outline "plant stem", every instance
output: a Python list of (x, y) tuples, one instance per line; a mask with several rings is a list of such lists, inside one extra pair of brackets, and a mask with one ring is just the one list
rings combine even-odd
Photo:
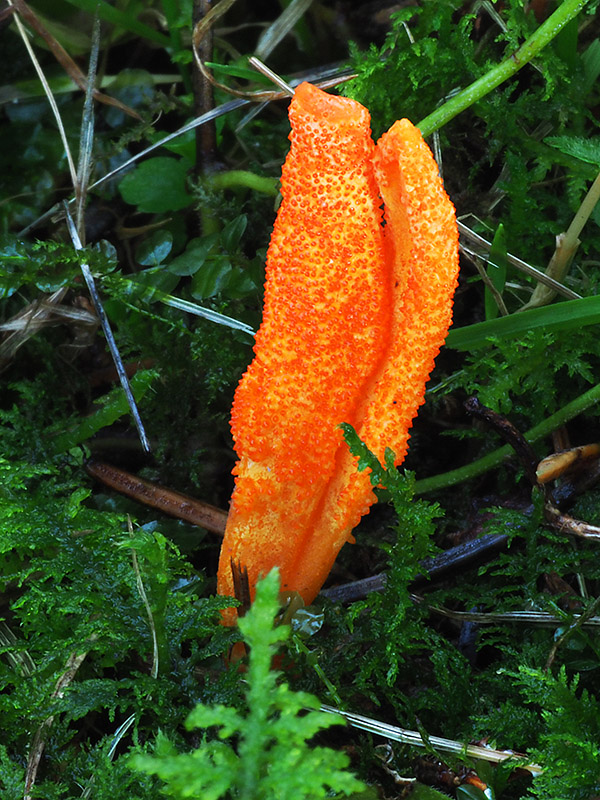
[[(476, 461), (454, 470), (424, 479), (415, 482), (415, 494), (423, 494), (451, 486), (476, 477), (498, 466), (511, 455), (512, 449), (509, 445), (505, 445)], [(525, 439), (530, 443), (537, 441), (586, 410), (600, 401), (600, 385), (599, 383), (536, 426), (532, 428), (524, 434)]]
[(514, 74), (536, 56), (585, 6), (588, 0), (564, 0), (550, 17), (510, 56), (425, 118), (418, 124), (423, 136), (427, 136), (440, 128), (460, 113), (481, 99)]
[(581, 204), (572, 221), (566, 233), (570, 242), (575, 242), (579, 237), (586, 223), (600, 199), (600, 173), (598, 173), (592, 185)]
[(277, 196), (279, 189), (279, 179), (269, 177), (261, 176), (249, 171), (241, 170), (231, 170), (212, 174), (209, 179), (210, 187), (218, 190), (242, 188), (246, 188), (272, 196)]
[[(557, 242), (555, 251), (546, 270), (545, 274), (560, 282), (563, 282), (580, 243), (579, 237), (588, 219), (594, 210), (600, 198), (600, 174), (599, 172), (581, 204), (566, 232), (557, 236)], [(548, 304), (555, 297), (555, 292), (546, 286), (538, 284), (530, 299), (519, 311)]]

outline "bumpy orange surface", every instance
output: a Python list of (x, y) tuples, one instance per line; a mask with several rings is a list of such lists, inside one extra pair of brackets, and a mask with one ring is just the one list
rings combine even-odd
[[(389, 445), (401, 461), (406, 453), (409, 426), (423, 400), (425, 384), (450, 323), (452, 299), (457, 273), (457, 234), (453, 208), (444, 191), (434, 161), (418, 130), (407, 120), (398, 121), (374, 148), (367, 109), (352, 100), (332, 96), (304, 83), (296, 91), (290, 107), (291, 147), (282, 172), (282, 199), (268, 253), (263, 322), (256, 338), (255, 357), (237, 389), (232, 414), (232, 430), (239, 460), (235, 470), (237, 477), (219, 565), (218, 587), (220, 594), (233, 595), (231, 560), (247, 567), (251, 586), (274, 566), (279, 566), (283, 591), (298, 591), (308, 604), (316, 596), (345, 540), (375, 500), (367, 474), (358, 472), (339, 431), (340, 422), (350, 422), (379, 457)], [(381, 200), (385, 202), (386, 227), (382, 227)]]

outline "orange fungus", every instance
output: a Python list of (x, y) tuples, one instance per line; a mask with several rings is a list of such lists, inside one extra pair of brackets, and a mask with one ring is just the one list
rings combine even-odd
[[(251, 590), (259, 577), (279, 566), (282, 592), (298, 591), (307, 604), (314, 599), (353, 528), (375, 500), (367, 473), (358, 473), (338, 425), (348, 421), (379, 458), (389, 446), (401, 463), (406, 453), (410, 425), (424, 399), (425, 385), (449, 326), (458, 269), (458, 238), (454, 209), (443, 188), (434, 160), (419, 131), (407, 120), (397, 121), (375, 146), (371, 139), (369, 111), (353, 100), (332, 96), (304, 82), (296, 90), (290, 106), (291, 147), (282, 171), (282, 198), (267, 257), (263, 321), (255, 340), (255, 357), (236, 390), (231, 423), (238, 461), (234, 471), (236, 482), (219, 563), (218, 593), (233, 596), (232, 562), (247, 568)], [(226, 622), (236, 621), (234, 609), (224, 613)]]

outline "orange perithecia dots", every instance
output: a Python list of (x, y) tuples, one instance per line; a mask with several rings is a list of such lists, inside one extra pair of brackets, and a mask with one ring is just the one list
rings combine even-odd
[[(457, 231), (453, 207), (442, 186), (433, 157), (418, 130), (407, 120), (399, 120), (375, 146), (371, 139), (369, 111), (355, 101), (330, 95), (304, 82), (297, 89), (290, 105), (291, 147), (282, 171), (282, 198), (267, 257), (263, 321), (256, 338), (255, 357), (236, 391), (231, 422), (237, 456), (236, 483), (220, 558), (218, 584), (220, 594), (233, 595), (232, 560), (248, 569), (250, 588), (274, 566), (279, 566), (282, 592), (298, 591), (307, 604), (314, 599), (354, 526), (375, 500), (367, 474), (358, 472), (338, 426), (348, 421), (379, 457), (389, 445), (401, 461), (405, 455), (411, 422), (423, 401), (426, 382), (448, 330), (458, 269)], [(235, 622), (234, 609), (224, 619)], [(385, 205), (385, 227), (381, 213), (382, 201)]]

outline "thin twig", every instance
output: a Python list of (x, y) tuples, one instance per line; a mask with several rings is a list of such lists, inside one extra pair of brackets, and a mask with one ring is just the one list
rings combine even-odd
[(574, 518), (560, 512), (560, 510), (548, 503), (544, 506), (544, 512), (547, 523), (554, 529), (561, 533), (565, 533), (583, 539), (590, 541), (600, 541), (600, 527), (592, 525), (586, 522)]
[(227, 519), (227, 512), (178, 492), (150, 482), (119, 468), (103, 462), (92, 460), (86, 464), (86, 471), (95, 478), (118, 492), (165, 513), (222, 536), (224, 532)]
[(281, 78), (278, 74), (274, 72), (255, 56), (249, 58), (249, 64), (262, 74), (269, 78), (272, 82), (288, 95), (293, 96), (294, 92), (293, 88)]
[[(450, 471), (417, 481), (415, 487), (416, 495), (437, 490), (466, 481), (482, 474), (500, 465), (510, 457), (512, 448), (508, 445), (504, 445), (474, 462)], [(526, 439), (530, 444), (549, 434), (558, 427), (596, 405), (600, 402), (600, 383), (591, 388), (523, 434)]]
[[(108, 320), (95, 285), (94, 279), (88, 264), (81, 259), (80, 267), (85, 280), (95, 309), (98, 316), (124, 392), (143, 448), (147, 453), (152, 450), (130, 386), (129, 380)], [(75, 250), (79, 252), (83, 249), (74, 223), (66, 203), (64, 205), (68, 230)]]
[[(217, 159), (216, 128), (213, 120), (196, 129), (196, 176), (199, 178), (214, 171)], [(214, 93), (212, 84), (199, 68), (194, 70), (192, 78), (194, 98), (194, 106), (197, 116), (202, 116), (214, 109)], [(212, 59), (213, 43), (212, 28), (209, 28), (199, 44), (199, 56), (203, 62)], [(211, 5), (211, 0), (194, 0), (192, 22), (194, 26), (202, 21), (210, 11)]]
[[(546, 487), (538, 482), (537, 473), (538, 459), (530, 444), (522, 433), (506, 418), (481, 404), (476, 397), (471, 397), (464, 404), (469, 413), (484, 421), (501, 435), (517, 454), (533, 487), (537, 487), (546, 493)], [(573, 518), (562, 513), (552, 502), (552, 495), (548, 493), (544, 508), (544, 516), (549, 525), (560, 532), (572, 535), (592, 541), (600, 541), (600, 527)]]
[[(486, 534), (475, 539), (457, 545), (429, 558), (423, 559), (420, 563), (421, 574), (415, 577), (410, 588), (415, 588), (425, 582), (441, 579), (449, 573), (455, 574), (470, 568), (489, 557), (495, 556), (498, 551), (506, 547), (509, 537), (505, 534)], [(384, 572), (365, 579), (321, 590), (320, 594), (333, 602), (347, 603), (362, 599), (372, 592), (379, 592), (385, 589), (387, 577)]]

